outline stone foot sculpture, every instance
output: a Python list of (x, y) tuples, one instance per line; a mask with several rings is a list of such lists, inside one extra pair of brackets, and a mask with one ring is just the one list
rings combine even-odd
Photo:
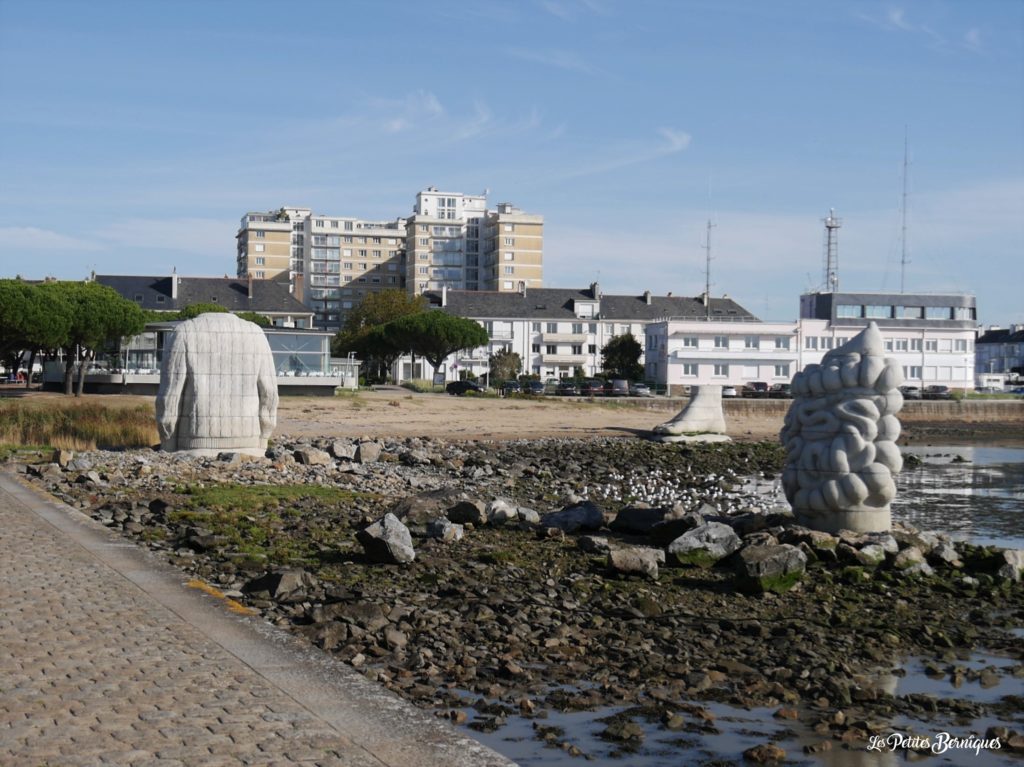
[(799, 523), (832, 534), (844, 529), (860, 532), (888, 531), (891, 526), (890, 504), (896, 492), (893, 477), (902, 467), (902, 456), (896, 443), (901, 427), (896, 415), (904, 402), (898, 387), (903, 381), (899, 363), (884, 356), (884, 343), (876, 324), (872, 322), (865, 330), (845, 344), (827, 353), (820, 364), (809, 365), (792, 379), (793, 400), (780, 435), (786, 454), (782, 485)]
[(726, 434), (726, 425), (722, 405), (722, 387), (718, 385), (702, 385), (692, 387), (689, 402), (683, 410), (671, 420), (655, 427), (652, 432), (652, 439), (661, 442), (712, 442), (731, 441)]

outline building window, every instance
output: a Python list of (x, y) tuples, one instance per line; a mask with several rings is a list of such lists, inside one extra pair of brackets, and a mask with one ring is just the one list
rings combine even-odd
[(910, 339), (910, 351), (922, 351), (922, 339), (918, 338), (913, 338), (915, 339)]
[(511, 237), (508, 237), (504, 238), (504, 245), (508, 247), (512, 247), (515, 243), (515, 239)]
[(780, 350), (790, 350), (790, 338), (785, 336), (780, 337), (775, 337), (775, 349)]
[(558, 333), (558, 324), (554, 322), (548, 322), (546, 325), (546, 332), (551, 333)]
[(836, 308), (836, 318), (860, 318), (862, 315), (862, 307), (859, 305), (851, 305), (839, 304)]
[(953, 318), (953, 309), (950, 307), (925, 307), (925, 319), (932, 320), (949, 320)]
[(514, 274), (514, 269), (515, 267), (510, 265), (506, 265), (504, 268), (504, 274), (506, 275), (510, 275)]
[(254, 232), (254, 236), (258, 238), (265, 238), (265, 231), (263, 230), (255, 230)]
[(505, 252), (504, 255), (504, 260), (509, 261), (514, 260), (514, 253), (512, 252)]
[(429, 246), (429, 238), (420, 238), (419, 241), (419, 245), (422, 246)]
[(504, 231), (507, 232), (513, 232), (514, 230), (514, 224), (509, 223), (505, 223), (507, 224), (504, 224)]
[(719, 349), (728, 349), (728, 336), (715, 336), (714, 341), (714, 348)]
[(784, 363), (782, 364), (774, 364), (774, 376), (777, 378), (790, 378), (790, 363)]
[(920, 380), (922, 370), (921, 366), (903, 366), (904, 378), (910, 380)]
[(682, 375), (686, 377), (696, 377), (698, 374), (698, 365), (695, 363), (684, 363), (682, 366)]
[(729, 374), (729, 364), (714, 364), (714, 371), (713, 375), (716, 377), (727, 377)]
[(597, 348), (596, 344), (592, 344), (588, 345), (588, 353), (591, 354), (596, 354), (597, 352)]
[(963, 339), (954, 339), (954, 352), (968, 352), (968, 344), (967, 340)]
[(812, 350), (817, 350), (818, 346), (818, 341), (817, 337), (813, 336), (807, 336), (805, 339), (805, 349)]
[(572, 334), (584, 334), (584, 327), (582, 323), (572, 323)]
[(938, 339), (925, 339), (925, 352), (938, 352)]
[(539, 322), (533, 322), (531, 327), (533, 332), (541, 332), (541, 323)]
[(683, 348), (698, 348), (698, 338), (693, 336), (683, 337)]
[(894, 339), (894, 351), (899, 352), (904, 352), (908, 351), (909, 347), (909, 339), (903, 338)]
[(533, 344), (532, 347), (532, 352), (535, 353), (540, 353), (541, 348), (541, 344)]
[(760, 349), (759, 336), (745, 336), (744, 347), (746, 349)]
[(511, 290), (513, 287), (513, 281), (509, 281), (505, 280), (507, 281), (503, 281), (503, 289), (507, 290)]
[(258, 265), (265, 265), (265, 258), (263, 257), (255, 257), (255, 264)]
[(575, 355), (582, 355), (582, 345), (572, 345), (572, 354)]
[(557, 353), (557, 345), (546, 345), (546, 354), (553, 355)]
[(893, 318), (893, 307), (885, 305), (866, 305), (864, 308), (864, 314), (865, 318), (883, 319)]
[(258, 243), (254, 245), (254, 252), (265, 252), (265, 245), (261, 243)]
[(907, 319), (922, 319), (924, 316), (924, 308), (915, 306), (913, 307), (898, 307), (898, 316)]

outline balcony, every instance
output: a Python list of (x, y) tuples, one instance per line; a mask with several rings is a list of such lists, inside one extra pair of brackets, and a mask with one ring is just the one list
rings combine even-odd
[(560, 353), (552, 354), (542, 353), (541, 357), (543, 364), (562, 364), (583, 365), (587, 363), (589, 359), (589, 355), (580, 354)]
[(584, 333), (579, 334), (571, 333), (542, 333), (542, 343), (559, 343), (582, 344), (587, 343), (588, 335)]

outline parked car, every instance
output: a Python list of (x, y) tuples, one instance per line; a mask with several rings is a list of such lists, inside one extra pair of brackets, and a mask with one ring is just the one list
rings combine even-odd
[(923, 399), (934, 400), (947, 400), (952, 398), (952, 394), (948, 386), (936, 385), (931, 385), (924, 388), (922, 396)]
[(608, 392), (606, 386), (606, 393), (608, 393), (612, 396), (629, 396), (629, 381), (622, 379), (616, 379), (611, 381), (610, 393)]
[(629, 392), (631, 396), (644, 397), (651, 397), (653, 395), (649, 387), (643, 383), (635, 383), (629, 386)]
[(1008, 393), (1018, 395), (1024, 395), (1024, 387), (1015, 387), (1015, 388), (1008, 390), (1007, 394)]
[(557, 388), (557, 394), (563, 396), (577, 396), (579, 393), (579, 389), (574, 381), (562, 381)]
[(463, 380), (449, 382), (446, 387), (446, 391), (449, 395), (456, 396), (462, 396), (469, 392), (479, 393), (483, 391), (482, 387), (472, 382)]
[(746, 398), (766, 398), (769, 394), (769, 386), (766, 382), (754, 381), (746, 384), (742, 390), (742, 396)]
[(544, 395), (546, 392), (545, 385), (540, 381), (528, 381), (523, 389), (525, 394), (536, 395)]
[(792, 397), (791, 385), (787, 383), (781, 383), (772, 385), (768, 393), (768, 398), (783, 399), (791, 399)]
[(502, 393), (505, 394), (522, 393), (522, 387), (519, 381), (515, 380), (508, 380), (502, 383), (501, 388)]
[(582, 396), (603, 396), (605, 393), (604, 382), (599, 380), (585, 380), (579, 384), (579, 394)]
[(736, 387), (732, 386), (723, 386), (722, 391), (722, 398), (735, 398), (739, 396)]
[(920, 388), (915, 386), (900, 386), (900, 390), (905, 400), (912, 400), (910, 399), (918, 400), (922, 399), (922, 393)]

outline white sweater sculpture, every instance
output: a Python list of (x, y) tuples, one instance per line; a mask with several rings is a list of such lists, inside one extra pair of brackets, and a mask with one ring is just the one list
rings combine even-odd
[(276, 422), (278, 397), (274, 359), (265, 334), (257, 325), (227, 313), (207, 313), (182, 323), (175, 330), (163, 355), (160, 384), (156, 402), (156, 418), (162, 448), (167, 451), (186, 451), (194, 455), (216, 455), (224, 451), (263, 456)]

